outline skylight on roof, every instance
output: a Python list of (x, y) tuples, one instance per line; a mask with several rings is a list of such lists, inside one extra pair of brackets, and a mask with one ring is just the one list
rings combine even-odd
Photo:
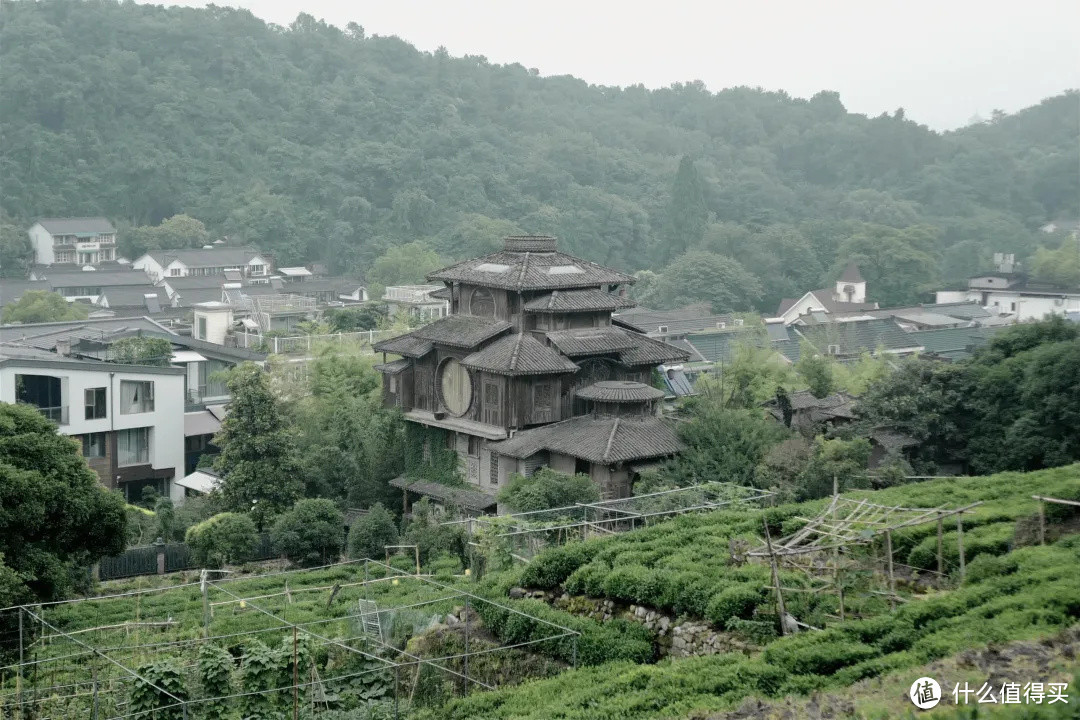
[(552, 275), (581, 274), (585, 272), (584, 269), (576, 265), (560, 265), (558, 266), (553, 266), (548, 269), (548, 274)]
[(507, 271), (511, 268), (509, 265), (494, 263), (483, 263), (475, 267), (475, 271), (493, 273), (502, 273)]

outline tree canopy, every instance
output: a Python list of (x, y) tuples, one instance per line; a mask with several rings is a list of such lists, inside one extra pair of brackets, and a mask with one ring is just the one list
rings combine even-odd
[[(41, 600), (57, 599), (71, 590), (74, 567), (90, 565), (101, 557), (120, 553), (124, 548), (127, 519), (122, 499), (104, 488), (81, 455), (76, 442), (57, 433), (56, 426), (31, 407), (0, 403), (0, 576), (13, 580), (5, 565), (15, 574), (31, 595)], [(24, 591), (10, 588), (5, 592), (22, 595)]]
[[(0, 173), (5, 180), (2, 208), (19, 228), (44, 215), (105, 215), (117, 224), (125, 251), (199, 243), (203, 234), (261, 245), (282, 265), (322, 260), (335, 272), (374, 270), (377, 285), (417, 281), (438, 257), (459, 260), (493, 247), (494, 237), (516, 231), (555, 234), (568, 252), (631, 271), (662, 268), (695, 250), (736, 258), (764, 293), (740, 299), (770, 313), (787, 293), (830, 285), (848, 260), (859, 259), (872, 301), (915, 301), (938, 276), (951, 283), (979, 270), (994, 251), (1014, 252), (1025, 262), (1045, 236), (1037, 229), (1047, 221), (1080, 216), (1080, 179), (1074, 169), (1079, 105), (1075, 90), (1047, 99), (1037, 106), (947, 133), (937, 133), (897, 112), (873, 117), (848, 112), (835, 92), (820, 92), (809, 99), (744, 87), (712, 92), (696, 81), (659, 89), (600, 87), (572, 77), (544, 77), (518, 64), (496, 65), (482, 57), (420, 51), (396, 37), (367, 36), (358, 25), (342, 30), (303, 13), (290, 27), (270, 26), (244, 10), (217, 7), (198, 9), (131, 3), (5, 2), (0, 37), (3, 144)], [(417, 242), (421, 246), (386, 257), (388, 249)]]
[(0, 318), (3, 323), (37, 323), (85, 319), (88, 315), (87, 306), (77, 303), (70, 303), (57, 293), (41, 290), (32, 290), (26, 292), (19, 300), (4, 306)]
[(290, 508), (301, 495), (303, 487), (293, 430), (288, 424), (279, 400), (272, 392), (262, 369), (250, 363), (238, 365), (230, 374), (228, 386), (232, 398), (228, 413), (213, 443), (221, 448), (213, 466), (222, 476), (222, 494), (227, 508), (235, 512), (250, 512), (260, 530), (267, 519)]

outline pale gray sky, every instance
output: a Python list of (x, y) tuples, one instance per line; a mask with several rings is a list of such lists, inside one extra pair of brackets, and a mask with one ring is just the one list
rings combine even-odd
[[(287, 26), (301, 10), (341, 27), (354, 20), (370, 34), (396, 35), (425, 51), (445, 46), (452, 55), (482, 55), (497, 63), (520, 63), (548, 75), (570, 74), (596, 84), (664, 87), (674, 82), (700, 79), (712, 90), (741, 85), (783, 90), (803, 98), (823, 89), (837, 90), (848, 110), (874, 115), (903, 106), (909, 118), (941, 130), (964, 125), (975, 113), (987, 118), (995, 107), (1012, 112), (1069, 88), (1080, 87), (1080, 0), (734, 0), (649, 2), (610, 0), (216, 0), (219, 5), (245, 7), (264, 20)], [(182, 0), (177, 4), (202, 6), (201, 0)]]

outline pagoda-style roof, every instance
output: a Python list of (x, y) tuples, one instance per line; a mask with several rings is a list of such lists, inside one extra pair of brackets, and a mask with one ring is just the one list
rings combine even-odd
[(629, 299), (601, 290), (593, 288), (575, 290), (556, 290), (528, 301), (524, 306), (525, 311), (537, 313), (550, 313), (600, 311), (611, 311), (633, 307), (635, 303)]
[(668, 456), (680, 452), (683, 448), (670, 421), (654, 416), (622, 417), (583, 415), (549, 425), (520, 431), (511, 439), (491, 444), (492, 451), (518, 458), (528, 458), (542, 451), (556, 452), (600, 464), (608, 464)]
[(415, 331), (406, 334), (383, 340), (374, 344), (373, 349), (377, 352), (381, 352), (401, 355), (405, 357), (420, 358), (432, 351), (434, 347), (432, 342), (418, 336)]
[(689, 359), (690, 353), (669, 343), (634, 333), (627, 333), (636, 339), (637, 343), (631, 348), (620, 353), (620, 361), (627, 365), (657, 365), (662, 363), (679, 362), (684, 362)]
[(613, 403), (639, 403), (659, 399), (666, 395), (663, 391), (640, 382), (621, 380), (611, 380), (609, 381), (600, 381), (580, 389), (576, 393), (577, 397), (586, 400)]
[(538, 375), (575, 372), (579, 369), (577, 365), (529, 334), (521, 333), (500, 338), (483, 349), (473, 353), (462, 360), (461, 364), (468, 368), (504, 375)]
[(564, 353), (570, 356), (578, 356), (609, 353), (627, 350), (636, 346), (637, 340), (628, 333), (618, 328), (610, 327), (602, 327), (596, 328), (595, 327), (550, 331), (546, 333), (548, 339)]
[(399, 374), (411, 366), (412, 362), (406, 358), (393, 361), (374, 365), (373, 368), (377, 371), (384, 374), (393, 375)]
[(486, 287), (519, 291), (598, 287), (602, 285), (632, 283), (635, 279), (627, 274), (557, 251), (556, 238), (545, 236), (517, 236), (506, 238), (504, 250), (481, 257), (466, 260), (427, 275), (428, 281), (459, 282)]
[(437, 343), (460, 348), (471, 348), (511, 328), (511, 324), (505, 321), (492, 318), (485, 318), (468, 315), (451, 315), (435, 321), (413, 332), (417, 337)]

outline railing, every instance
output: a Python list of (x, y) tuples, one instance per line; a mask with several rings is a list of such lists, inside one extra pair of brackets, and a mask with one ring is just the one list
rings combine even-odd
[(68, 425), (68, 407), (58, 406), (56, 407), (38, 407), (39, 412), (48, 419), (60, 425)]
[(274, 354), (306, 354), (311, 352), (321, 344), (333, 344), (356, 343), (369, 347), (379, 341), (402, 333), (398, 330), (371, 330), (365, 331), (315, 335), (305, 335), (284, 337), (280, 336), (264, 336), (259, 334), (243, 332), (236, 332), (237, 346), (241, 348), (262, 348)]
[(419, 285), (415, 286), (393, 286), (384, 288), (383, 301), (393, 301), (411, 303), (417, 304), (421, 303), (438, 302), (439, 298), (431, 298), (430, 293), (437, 290), (442, 289), (442, 285)]
[[(160, 574), (192, 569), (198, 567), (190, 547), (185, 543), (164, 543), (154, 545), (133, 547), (116, 556), (101, 559), (98, 566), (98, 576), (100, 580), (105, 580), (146, 575)], [(259, 561), (275, 559), (279, 557), (269, 534), (260, 534), (251, 561)]]

